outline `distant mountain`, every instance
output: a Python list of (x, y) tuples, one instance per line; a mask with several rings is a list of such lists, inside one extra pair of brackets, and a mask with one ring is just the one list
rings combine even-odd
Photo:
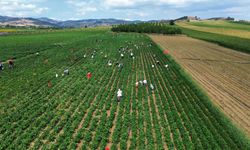
[(229, 17), (216, 17), (212, 18), (205, 19), (208, 20), (225, 20), (234, 21), (236, 19)]
[(72, 21), (72, 20), (60, 22), (59, 21), (58, 26), (63, 27), (76, 27), (76, 28), (88, 26), (86, 27), (105, 26), (106, 26), (122, 24), (137, 23), (142, 21), (130, 21), (114, 19), (87, 19), (85, 20), (80, 20)]
[[(122, 24), (127, 24), (145, 22), (163, 22), (167, 23), (171, 20), (158, 20), (142, 21), (138, 20), (132, 21), (117, 19), (91, 19), (77, 20), (73, 20), (61, 21), (48, 18), (35, 18), (25, 17), (27, 18), (20, 17), (16, 17), (0, 16), (0, 26), (17, 26), (24, 27), (28, 26), (41, 27), (47, 27), (66, 28), (72, 28), (87, 27), (104, 26), (108, 26)], [(173, 20), (176, 21), (184, 21), (201, 20), (199, 17), (195, 16), (186, 16)], [(218, 17), (216, 18), (210, 18), (210, 20), (233, 20), (233, 18), (227, 17), (228, 18)]]
[(61, 21), (55, 20), (48, 18), (28, 18), (1, 16), (0, 17), (0, 26), (27, 26), (46, 27), (73, 28), (86, 27), (105, 26), (116, 25), (121, 24), (138, 23), (143, 21), (130, 21), (115, 19), (93, 19), (77, 20), (73, 20)]
[(56, 23), (55, 25), (53, 21), (53, 23), (47, 20), (38, 19), (32, 18), (11, 17), (5, 16), (0, 16), (0, 26), (17, 26), (21, 27), (24, 26), (28, 26), (45, 27), (56, 27)]
[(55, 20), (48, 18), (42, 17), (44, 18), (38, 18), (36, 19), (44, 22), (47, 22), (55, 25), (59, 23), (61, 21)]

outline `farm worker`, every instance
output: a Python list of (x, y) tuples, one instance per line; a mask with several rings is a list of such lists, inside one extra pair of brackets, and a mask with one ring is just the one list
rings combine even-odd
[(136, 86), (137, 89), (139, 85), (139, 84), (138, 80), (135, 84)]
[(167, 55), (168, 53), (169, 55), (169, 51), (168, 50), (164, 50), (163, 53)]
[(94, 56), (94, 55), (92, 55), (91, 57), (93, 60)]
[(152, 94), (154, 90), (154, 88), (153, 84), (150, 84), (150, 87)]
[(147, 85), (147, 80), (143, 80), (143, 85)]
[(116, 61), (115, 65), (119, 66), (120, 63), (118, 62), (120, 61)]
[(39, 52), (37, 52), (36, 55), (39, 55)]
[(166, 64), (165, 67), (168, 68), (168, 64)]
[(12, 69), (14, 66), (14, 62), (12, 58), (8, 60), (9, 68), (10, 69)]
[(121, 71), (123, 68), (123, 63), (119, 63), (118, 65), (118, 69), (119, 67)]
[(4, 68), (3, 64), (0, 60), (0, 70), (1, 72)]
[(88, 72), (87, 74), (87, 78), (90, 79), (92, 76), (91, 72)]
[(108, 62), (108, 66), (112, 66), (112, 61), (110, 59)]
[(64, 71), (64, 75), (69, 75), (69, 70), (67, 69), (65, 70)]
[(58, 74), (56, 74), (56, 78), (58, 78)]
[(135, 58), (136, 57), (133, 57), (133, 61)]
[(133, 57), (133, 53), (131, 52), (130, 56)]
[(105, 58), (107, 58), (107, 55), (105, 55)]
[(50, 80), (48, 82), (48, 87), (51, 88), (52, 86), (52, 84)]
[(140, 80), (139, 82), (142, 86), (143, 85), (143, 81)]
[(124, 54), (121, 54), (121, 57), (124, 58)]
[(152, 65), (152, 68), (154, 68), (154, 65)]
[(105, 150), (110, 150), (109, 147), (106, 147)]
[(120, 102), (122, 96), (122, 92), (119, 88), (117, 94), (117, 101)]
[(84, 58), (86, 58), (86, 54), (84, 54)]
[(161, 63), (157, 60), (156, 63), (159, 64)]
[(14, 65), (14, 62), (12, 58), (8, 61), (9, 67), (9, 69), (13, 69)]

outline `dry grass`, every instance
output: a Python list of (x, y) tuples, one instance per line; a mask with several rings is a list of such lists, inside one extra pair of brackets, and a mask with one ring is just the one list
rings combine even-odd
[(3, 32), (15, 32), (15, 30), (13, 29), (0, 29), (0, 33)]
[[(250, 32), (245, 30), (230, 29), (226, 28), (215, 28), (207, 27), (195, 26), (190, 24), (186, 22), (181, 22), (177, 24), (179, 25), (179, 26), (190, 29), (199, 31), (213, 33), (225, 35), (237, 37), (243, 38), (250, 39)], [(218, 22), (219, 25), (222, 22)]]

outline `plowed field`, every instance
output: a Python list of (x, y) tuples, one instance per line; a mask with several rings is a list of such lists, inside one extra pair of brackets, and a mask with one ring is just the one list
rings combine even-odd
[(208, 94), (216, 105), (230, 118), (241, 128), (243, 128), (246, 133), (250, 136), (250, 55), (243, 53), (239, 52), (213, 44), (199, 40), (194, 39), (184, 36), (165, 36), (153, 35), (150, 37), (162, 47), (168, 49), (177, 62), (181, 64), (185, 69), (197, 81)]

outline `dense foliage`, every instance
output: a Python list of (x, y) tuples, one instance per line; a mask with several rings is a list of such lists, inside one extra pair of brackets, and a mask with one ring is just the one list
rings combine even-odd
[(137, 24), (125, 24), (112, 27), (112, 31), (117, 32), (129, 32), (146, 33), (152, 33), (169, 34), (181, 34), (182, 32), (180, 28), (176, 26), (169, 25), (162, 23), (139, 23)]
[[(106, 30), (86, 29), (86, 31), (66, 31), (28, 35), (13, 35), (5, 37), (0, 37), (0, 54), (4, 59), (10, 56), (16, 57), (14, 70), (5, 69), (0, 75), (0, 86), (1, 90), (0, 101), (0, 150), (11, 149), (103, 149), (107, 146), (113, 149), (131, 149), (199, 149), (228, 149), (239, 150), (250, 149), (249, 142), (210, 102), (185, 75), (177, 64), (168, 56), (163, 55), (159, 48), (146, 36), (133, 33), (113, 33)], [(147, 79), (148, 83), (152, 83), (156, 90), (152, 93), (148, 87), (140, 85), (138, 90), (135, 86), (135, 81)], [(121, 71), (115, 64), (107, 66), (108, 60), (123, 62), (124, 67)], [(119, 104), (116, 100), (116, 92), (120, 87), (123, 91), (123, 98)], [(65, 68), (69, 68), (70, 76), (64, 76), (60, 75)], [(92, 72), (93, 77), (89, 80), (85, 77), (88, 71)], [(48, 88), (47, 83), (50, 79), (53, 87)], [(134, 60), (130, 55), (131, 50), (135, 56)], [(95, 57), (90, 56), (96, 51)], [(120, 58), (122, 52), (125, 58)], [(56, 72), (61, 76), (56, 78)], [(164, 66), (168, 64), (168, 69)]]

